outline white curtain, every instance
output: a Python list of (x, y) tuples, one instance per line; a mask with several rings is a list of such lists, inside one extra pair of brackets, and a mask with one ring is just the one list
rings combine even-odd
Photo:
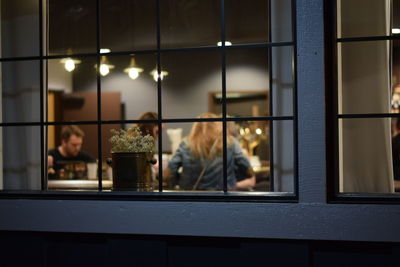
[[(339, 119), (340, 187), (340, 192), (389, 193), (394, 192), (393, 172), (391, 150), (391, 126), (390, 119), (383, 118), (369, 119), (353, 119)], [(389, 41), (366, 41), (360, 42), (342, 43), (338, 45), (338, 81), (339, 113), (350, 114), (377, 113), (389, 113), (391, 92), (390, 77), (390, 50)], [(338, 0), (338, 37), (359, 37), (388, 35), (390, 30), (390, 0)]]

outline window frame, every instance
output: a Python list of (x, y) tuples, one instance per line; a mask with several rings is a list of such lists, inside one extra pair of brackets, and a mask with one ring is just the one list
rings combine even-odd
[(326, 132), (327, 148), (326, 152), (327, 166), (327, 201), (330, 203), (341, 203), (345, 204), (356, 203), (371, 204), (375, 203), (384, 204), (400, 204), (400, 194), (393, 193), (389, 194), (367, 193), (340, 193), (339, 190), (339, 134), (338, 132), (339, 128), (338, 123), (341, 118), (346, 118), (350, 119), (357, 118), (400, 118), (400, 113), (387, 113), (377, 114), (373, 113), (355, 114), (338, 114), (338, 62), (337, 47), (339, 43), (362, 42), (385, 40), (400, 40), (400, 36), (395, 36), (391, 35), (385, 36), (371, 36), (355, 37), (337, 38), (337, 0), (326, 1), (324, 12), (326, 17), (325, 22), (325, 59), (326, 63), (325, 72), (326, 82), (325, 86), (326, 102)]
[[(158, 107), (158, 117), (157, 121), (139, 120), (128, 120), (106, 121), (101, 118), (101, 77), (98, 71), (96, 75), (97, 89), (97, 121), (47, 122), (48, 90), (47, 84), (48, 70), (47, 61), (51, 59), (96, 57), (97, 65), (100, 65), (101, 57), (100, 49), (101, 37), (101, 19), (100, 0), (96, 0), (96, 53), (48, 55), (48, 49), (45, 45), (47, 32), (44, 21), (47, 20), (47, 0), (38, 0), (39, 10), (39, 56), (27, 57), (18, 57), (0, 58), (0, 62), (35, 59), (40, 61), (40, 122), (10, 122), (0, 123), (0, 127), (19, 126), (39, 126), (41, 134), (41, 191), (29, 190), (0, 190), (0, 198), (11, 199), (25, 198), (32, 199), (49, 199), (132, 200), (214, 201), (263, 202), (298, 202), (298, 133), (297, 89), (297, 76), (296, 71), (297, 67), (296, 54), (297, 49), (296, 24), (296, 0), (290, 0), (291, 6), (291, 19), (292, 41), (282, 42), (273, 42), (269, 41), (261, 43), (241, 44), (229, 46), (225, 46), (225, 0), (217, 0), (221, 6), (220, 19), (220, 37), (223, 46), (192, 47), (178, 48), (161, 48), (160, 0), (152, 0), (156, 3), (157, 31), (157, 50), (109, 52), (106, 56), (141, 54), (155, 54), (157, 59), (157, 70), (161, 72), (161, 54), (172, 52), (215, 50), (220, 52), (221, 57), (222, 91), (222, 118), (214, 119), (185, 118), (179, 119), (167, 119), (162, 117), (162, 84), (160, 80), (157, 81)], [(293, 121), (293, 182), (294, 192), (227, 192), (227, 162), (226, 155), (227, 145), (225, 137), (223, 144), (224, 150), (223, 159), (224, 163), (223, 172), (224, 188), (223, 192), (198, 193), (174, 192), (163, 192), (162, 178), (159, 182), (158, 192), (102, 192), (102, 161), (98, 161), (98, 191), (93, 192), (83, 191), (79, 192), (57, 191), (48, 191), (47, 180), (47, 127), (61, 125), (97, 125), (98, 143), (98, 158), (102, 158), (102, 144), (101, 125), (111, 124), (156, 122), (160, 130), (159, 134), (158, 151), (162, 151), (162, 140), (161, 135), (163, 123), (180, 122), (221, 121), (223, 125), (223, 134), (226, 135), (227, 128), (226, 124), (230, 121), (270, 121), (270, 137), (273, 141), (273, 121)], [(250, 48), (261, 47), (268, 49), (269, 55), (273, 47), (291, 47), (293, 51), (292, 55), (293, 95), (292, 99), (293, 105), (293, 114), (289, 116), (274, 116), (272, 112), (273, 93), (272, 84), (272, 79), (270, 79), (270, 116), (227, 118), (226, 103), (226, 52), (231, 49)], [(162, 157), (161, 152), (158, 156), (159, 166), (159, 172), (162, 177)], [(273, 165), (273, 150), (271, 145), (270, 154), (272, 166)], [(269, 7), (269, 15), (271, 11), (271, 0), (267, 0)], [(269, 27), (269, 40), (271, 40), (271, 21)], [(273, 167), (271, 166), (270, 175), (273, 176)], [(269, 65), (271, 65), (271, 57), (269, 57)]]

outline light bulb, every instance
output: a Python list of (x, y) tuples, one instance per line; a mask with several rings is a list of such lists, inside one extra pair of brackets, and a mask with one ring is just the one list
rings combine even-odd
[(400, 34), (400, 28), (393, 28), (392, 30), (392, 34)]
[(262, 130), (259, 128), (257, 128), (256, 131), (255, 131), (257, 135), (261, 135), (262, 134)]
[(135, 68), (130, 68), (128, 72), (129, 77), (134, 80), (137, 78), (138, 78), (139, 74), (139, 71)]
[(69, 72), (73, 71), (75, 68), (75, 63), (73, 59), (69, 58), (66, 60), (65, 61), (65, 66), (64, 64), (65, 69)]
[(106, 76), (110, 72), (109, 67), (107, 64), (101, 64), (100, 67), (100, 73), (102, 76)]
[(158, 73), (156, 71), (153, 73), (153, 77), (155, 81), (158, 81), (158, 77), (160, 77), (160, 80), (163, 80), (163, 73), (161, 72), (159, 76)]

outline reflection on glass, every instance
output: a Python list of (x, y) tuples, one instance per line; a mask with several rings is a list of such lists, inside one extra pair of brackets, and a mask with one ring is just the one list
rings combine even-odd
[(220, 5), (218, 1), (211, 0), (193, 1), (167, 0), (164, 1), (160, 1), (161, 23), (161, 48), (173, 48), (199, 46), (211, 45), (216, 46), (218, 41), (220, 41)]
[[(222, 152), (222, 122), (196, 122), (194, 123), (172, 123), (165, 126), (165, 133), (163, 130), (163, 183), (165, 189), (191, 191), (219, 191), (223, 190), (223, 175)], [(234, 189), (235, 185), (235, 180), (233, 176), (228, 179), (228, 185), (229, 189)], [(212, 113), (201, 114), (201, 118), (216, 118), (217, 116)]]
[(0, 178), (0, 189), (9, 190), (41, 190), (41, 162), (40, 157), (41, 153), (40, 144), (40, 127), (34, 126), (27, 127), (19, 126), (17, 127), (4, 127), (0, 128), (2, 136), (2, 149), (1, 170), (2, 174)]
[[(390, 35), (390, 31), (389, 27), (390, 23), (391, 12), (389, 5), (388, 6), (389, 1), (381, 0), (366, 0), (361, 2), (357, 0), (341, 0), (337, 2), (337, 20), (338, 36), (339, 38), (354, 37), (381, 36)], [(394, 17), (398, 17), (398, 12), (399, 8), (393, 10)]]
[[(228, 163), (229, 161), (229, 151), (234, 148), (234, 143), (240, 144), (236, 148), (234, 160), (237, 164), (228, 164), (228, 173), (233, 173), (236, 178), (236, 190), (245, 191), (271, 191), (269, 164), (270, 154), (269, 123), (266, 121), (231, 121), (227, 123), (228, 133), (234, 141), (228, 139)], [(252, 172), (248, 171), (249, 166), (252, 170)]]
[[(72, 189), (87, 190), (92, 189), (97, 190), (98, 186), (98, 175), (97, 171), (98, 163), (97, 156), (98, 158), (97, 125), (68, 125), (60, 126), (48, 126), (47, 144), (48, 142), (48, 189), (67, 190)], [(107, 180), (107, 165), (103, 163), (103, 180)], [(111, 184), (106, 182), (105, 188)]]
[(96, 0), (76, 1), (48, 0), (47, 4), (48, 10), (48, 47), (50, 55), (59, 54), (96, 53)]
[(209, 111), (209, 110), (217, 114), (221, 114), (221, 106), (219, 102), (211, 109), (209, 109), (210, 97), (212, 93), (221, 93), (221, 70), (220, 53), (217, 51), (195, 51), (191, 52), (172, 52), (161, 54), (162, 69), (168, 71), (169, 75), (164, 78), (162, 82), (163, 118), (195, 118), (200, 114)]
[[(339, 119), (339, 191), (348, 193), (352, 192), (359, 193), (390, 193), (394, 192), (393, 180), (392, 149), (397, 150), (395, 140), (391, 146), (391, 123), (390, 118), (364, 118), (362, 119)], [(399, 154), (393, 154), (393, 157), (399, 157)]]
[[(340, 43), (338, 46), (338, 56), (340, 60), (338, 66), (338, 97), (339, 105), (338, 112), (344, 114), (371, 113), (387, 113), (391, 112), (390, 101), (389, 102), (391, 91), (390, 78), (389, 41), (372, 41), (368, 42)], [(398, 62), (393, 63), (398, 65)]]
[[(48, 60), (48, 86), (49, 90), (48, 97), (48, 121), (52, 122), (67, 121), (88, 121), (97, 120), (97, 102), (96, 63), (96, 58), (74, 58), (54, 59)], [(69, 59), (75, 61), (73, 70), (69, 71), (66, 65)], [(103, 110), (115, 110), (115, 106), (110, 107), (106, 105)], [(112, 96), (106, 95), (105, 98), (113, 100)], [(116, 113), (120, 110), (117, 108)]]
[(294, 161), (295, 153), (294, 155), (293, 121), (273, 121), (273, 147), (272, 145), (273, 152), (273, 182), (272, 191), (277, 192), (294, 192)]
[(142, 0), (126, 1), (102, 0), (100, 1), (101, 17), (101, 47), (105, 47), (109, 48), (113, 51), (150, 50), (156, 48), (156, 1)]
[(1, 30), (0, 34), (1, 40), (1, 57), (12, 57), (35, 56), (39, 55), (39, 1), (12, 0), (4, 1), (1, 1)]
[[(108, 56), (109, 63), (115, 66), (108, 75), (101, 78), (102, 100), (102, 116), (103, 120), (118, 120), (125, 119), (132, 120), (136, 119), (143, 113), (150, 110), (157, 111), (157, 84), (150, 73), (156, 64), (156, 57), (152, 54), (142, 54), (131, 56)], [(111, 110), (105, 110), (108, 106)]]
[(1, 74), (2, 78), (0, 86), (2, 101), (2, 115), (1, 122), (40, 122), (40, 66), (39, 61), (16, 61), (14, 62), (1, 62)]

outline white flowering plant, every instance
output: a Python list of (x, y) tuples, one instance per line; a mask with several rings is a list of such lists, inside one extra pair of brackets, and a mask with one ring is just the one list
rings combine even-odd
[(154, 138), (148, 134), (143, 136), (139, 127), (138, 126), (134, 126), (126, 130), (122, 130), (124, 129), (118, 130), (112, 129), (111, 132), (112, 136), (109, 140), (111, 144), (112, 153), (129, 152), (135, 152), (154, 153), (155, 149)]

